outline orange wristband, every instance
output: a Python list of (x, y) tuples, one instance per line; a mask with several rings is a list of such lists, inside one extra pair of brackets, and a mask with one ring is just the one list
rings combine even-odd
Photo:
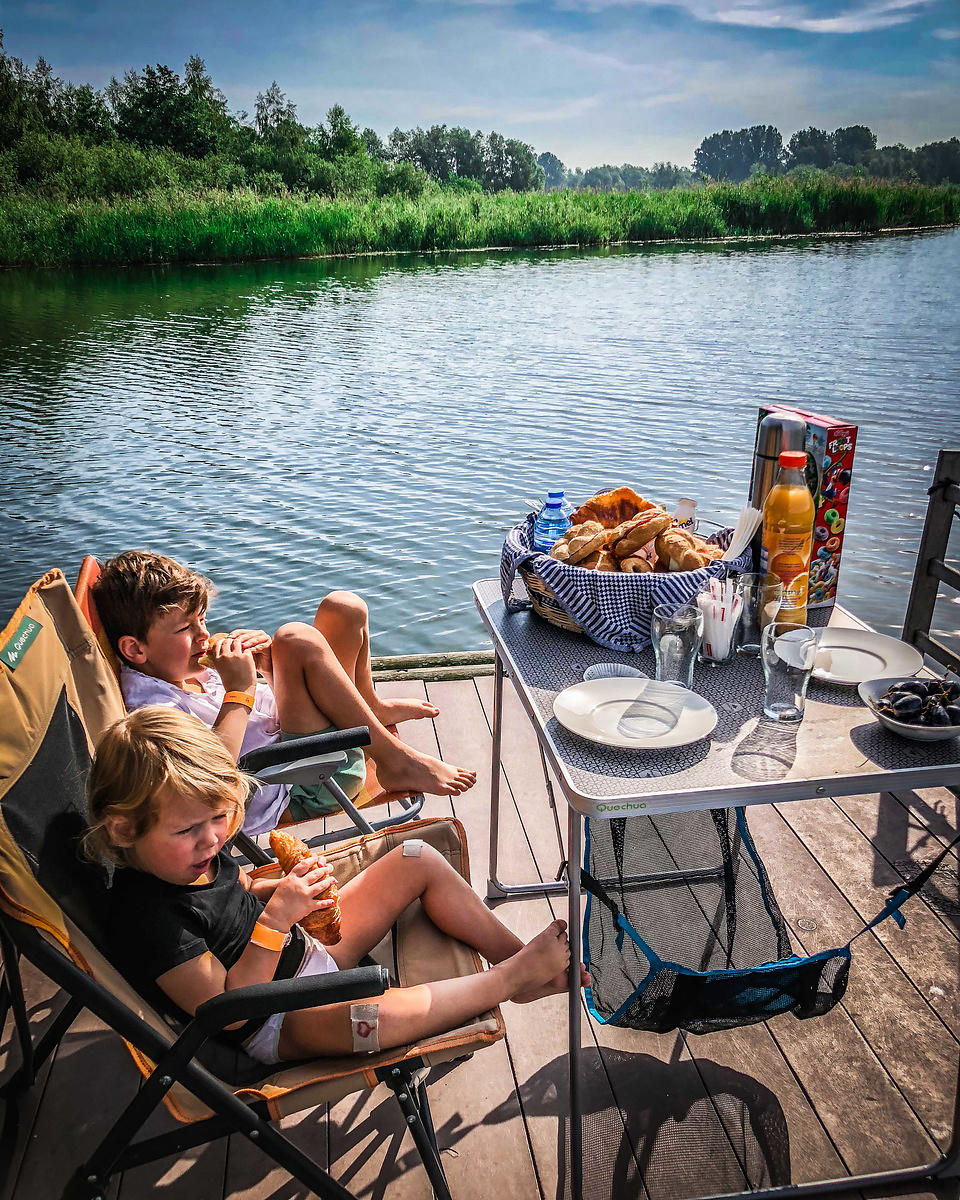
[(258, 922), (254, 925), (249, 941), (262, 948), (277, 952), (281, 951), (285, 945), (289, 934), (284, 934)]
[(251, 710), (253, 709), (255, 702), (255, 696), (251, 694), (237, 691), (230, 691), (225, 693), (222, 703), (234, 703), (241, 704)]

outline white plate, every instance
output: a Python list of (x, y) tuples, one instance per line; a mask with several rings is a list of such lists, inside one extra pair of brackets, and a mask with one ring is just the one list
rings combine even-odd
[(717, 713), (711, 704), (701, 696), (678, 685), (660, 684), (648, 679), (630, 678), (603, 678), (573, 685), (557, 695), (553, 705), (556, 718), (566, 729), (592, 742), (620, 748), (643, 749), (679, 747), (699, 740), (709, 735), (717, 724)]
[(922, 655), (913, 647), (895, 638), (860, 629), (825, 628), (820, 636), (813, 677), (826, 682), (854, 686), (871, 679), (894, 676), (912, 676), (923, 667)]

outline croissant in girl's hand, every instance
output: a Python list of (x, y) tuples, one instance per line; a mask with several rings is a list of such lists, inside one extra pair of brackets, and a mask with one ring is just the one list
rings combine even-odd
[[(337, 884), (334, 879), (329, 888), (323, 895), (323, 899), (333, 899), (337, 901), (333, 907), (311, 912), (298, 922), (303, 930), (325, 945), (333, 945), (341, 941), (341, 914)], [(315, 855), (302, 840), (289, 832), (275, 829), (269, 835), (270, 846), (285, 876), (300, 862)]]

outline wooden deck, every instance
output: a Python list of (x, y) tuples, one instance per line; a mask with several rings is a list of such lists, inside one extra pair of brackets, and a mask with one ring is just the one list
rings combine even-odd
[[(600, 1028), (583, 1016), (586, 1195), (590, 1200), (662, 1200), (891, 1168), (930, 1160), (949, 1138), (960, 1045), (960, 917), (957, 860), (952, 856), (921, 897), (908, 902), (906, 931), (889, 922), (857, 941), (849, 989), (843, 1003), (823, 1018), (802, 1023), (787, 1015), (770, 1023), (700, 1038)], [(929, 860), (957, 830), (960, 812), (953, 794), (942, 790), (754, 807), (748, 817), (799, 954), (842, 944), (881, 907), (891, 886)], [(508, 1037), (431, 1083), (434, 1118), (453, 1195), (460, 1200), (554, 1200), (562, 1195), (566, 1066), (566, 1000), (560, 996), (529, 1006), (504, 1005)], [(113, 1119), (137, 1084), (137, 1075), (120, 1041), (88, 1018), (77, 1022), (32, 1095), (7, 1200), (46, 1200), (57, 1196), (73, 1165)], [(284, 1128), (360, 1197), (425, 1200), (431, 1193), (391, 1095), (382, 1089), (289, 1119)], [(492, 679), (482, 678), (443, 683), (385, 684), (384, 694), (424, 693), (442, 709), (439, 718), (403, 729), (407, 741), (479, 771), (477, 788), (452, 803), (428, 797), (426, 815), (454, 814), (468, 830), (474, 884), (482, 893), (486, 876)], [(306, 1193), (240, 1137), (127, 1173), (109, 1190), (110, 1200), (266, 1200), (295, 1200)], [(501, 876), (505, 881), (554, 877), (560, 857), (533, 734), (509, 683), (506, 687)], [(523, 938), (533, 935), (565, 907), (536, 900), (500, 906), (497, 913)], [(42, 1019), (52, 990), (31, 978), (33, 1012)]]

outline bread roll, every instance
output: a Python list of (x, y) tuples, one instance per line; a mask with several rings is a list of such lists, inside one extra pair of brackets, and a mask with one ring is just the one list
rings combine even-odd
[[(318, 910), (308, 914), (298, 922), (303, 930), (325, 945), (333, 945), (341, 941), (341, 914), (337, 884), (335, 880), (321, 898), (337, 900), (334, 907)], [(305, 859), (315, 857), (315, 853), (297, 836), (286, 831), (275, 829), (269, 835), (270, 846), (285, 876), (299, 863)]]

